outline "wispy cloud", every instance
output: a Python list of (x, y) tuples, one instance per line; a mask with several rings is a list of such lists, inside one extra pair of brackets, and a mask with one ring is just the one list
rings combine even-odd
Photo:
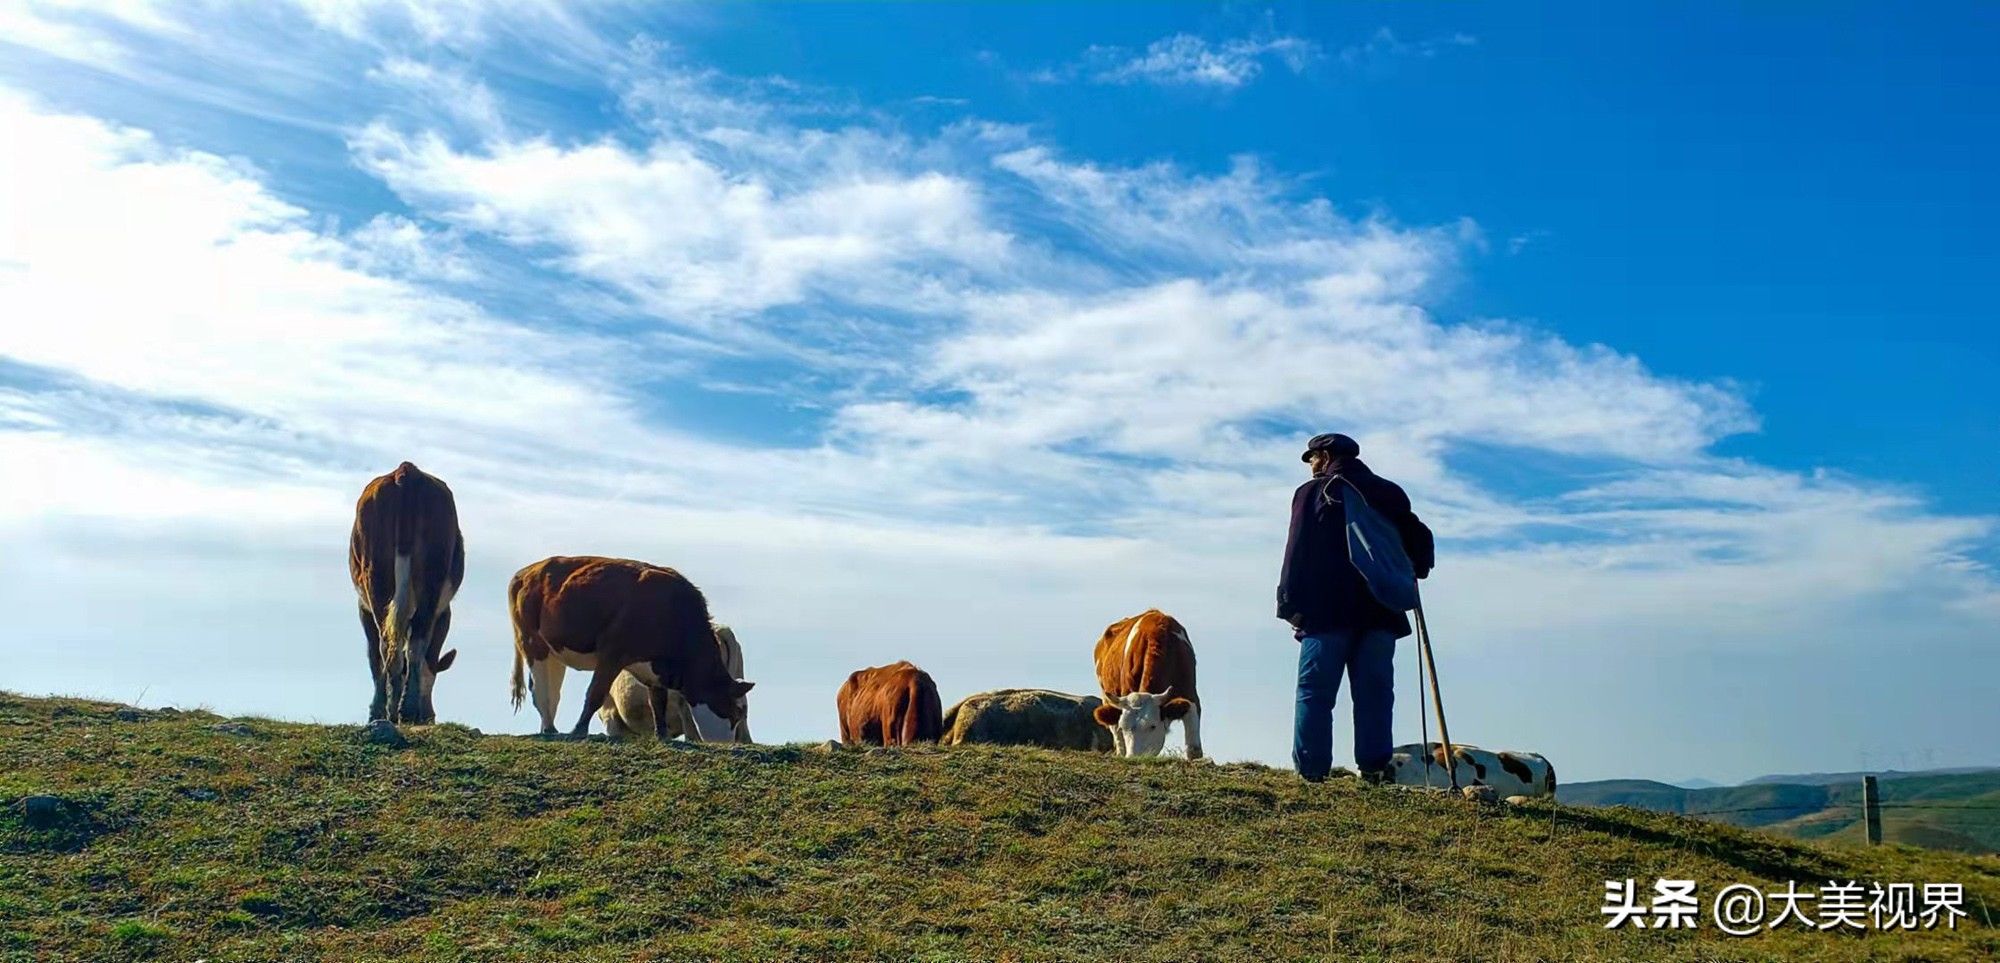
[[(1106, 45), (1094, 46), (1070, 62), (1029, 72), (1024, 76), (1032, 82), (1048, 84), (1085, 83), (1113, 85), (1153, 84), (1158, 86), (1231, 90), (1246, 86), (1260, 77), (1270, 65), (1277, 65), (1296, 75), (1306, 72), (1312, 65), (1329, 59), (1326, 50), (1316, 41), (1267, 29), (1253, 35), (1215, 40), (1184, 32), (1161, 38), (1140, 49)], [(1461, 32), (1417, 41), (1403, 40), (1385, 26), (1363, 41), (1340, 48), (1331, 59), (1354, 68), (1400, 58), (1430, 59), (1450, 49), (1477, 46), (1477, 38)]]
[(1272, 63), (1299, 74), (1324, 55), (1318, 43), (1296, 36), (1248, 36), (1214, 41), (1184, 32), (1156, 40), (1141, 50), (1115, 46), (1093, 46), (1072, 63), (1031, 72), (1029, 79), (1042, 83), (1152, 84), (1170, 86), (1234, 89), (1254, 81)]
[(1430, 59), (1448, 50), (1477, 46), (1477, 37), (1461, 32), (1415, 41), (1407, 41), (1398, 37), (1390, 28), (1381, 27), (1365, 41), (1342, 48), (1338, 55), (1341, 61), (1350, 65), (1361, 65), (1372, 61), (1393, 58), (1411, 58)]

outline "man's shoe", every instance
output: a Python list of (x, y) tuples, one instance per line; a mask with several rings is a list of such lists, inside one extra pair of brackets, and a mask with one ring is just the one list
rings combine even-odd
[(1363, 784), (1373, 786), (1386, 783), (1387, 775), (1385, 770), (1361, 770), (1359, 776)]

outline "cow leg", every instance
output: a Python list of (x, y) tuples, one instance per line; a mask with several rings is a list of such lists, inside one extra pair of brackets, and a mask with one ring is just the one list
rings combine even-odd
[(1198, 706), (1189, 709), (1182, 722), (1187, 759), (1198, 760), (1203, 758), (1203, 753), (1200, 736), (1200, 710)]
[(428, 722), (435, 722), (434, 687), (438, 673), (431, 667), (431, 663), (442, 655), (444, 642), (448, 634), (451, 622), (451, 612), (448, 607), (439, 610), (428, 637), (429, 641), (424, 657), (426, 664), (422, 677), (421, 703), (424, 719)]
[(608, 697), (617, 676), (624, 668), (606, 656), (600, 651), (598, 662), (585, 695), (585, 703), (578, 722), (571, 732), (572, 738), (582, 738), (588, 736), (590, 721)]
[(544, 735), (555, 734), (557, 730), (554, 722), (561, 693), (561, 689), (566, 667), (551, 654), (537, 661), (530, 661), (529, 687), (534, 704), (540, 716), (541, 725), (540, 733)]
[(365, 606), (358, 610), (368, 645), (368, 659), (370, 667), (373, 692), (368, 718), (370, 722), (387, 719), (387, 680), (384, 676), (380, 634), (374, 615)]
[(649, 704), (652, 711), (656, 736), (661, 743), (671, 741), (675, 735), (670, 714), (672, 701), (668, 690), (660, 686), (651, 686), (648, 692)]
[(673, 690), (665, 690), (665, 703), (667, 708), (666, 729), (670, 737), (678, 738), (683, 737), (690, 741), (697, 741), (697, 736), (690, 734), (695, 732), (691, 706), (680, 692)]

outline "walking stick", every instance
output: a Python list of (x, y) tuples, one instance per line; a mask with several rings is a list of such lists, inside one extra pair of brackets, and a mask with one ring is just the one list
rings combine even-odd
[[(1450, 780), (1450, 787), (1455, 793), (1460, 788), (1456, 777), (1455, 758), (1451, 741), (1449, 737), (1441, 695), (1439, 690), (1433, 652), (1421, 601), (1420, 593), (1416, 593), (1414, 611), (1416, 632), (1420, 646), (1421, 668), (1428, 668), (1430, 698), (1436, 707), (1440, 728), (1440, 735), (1443, 751), (1443, 762)], [(1427, 744), (1425, 750), (1428, 755), (1429, 749)]]

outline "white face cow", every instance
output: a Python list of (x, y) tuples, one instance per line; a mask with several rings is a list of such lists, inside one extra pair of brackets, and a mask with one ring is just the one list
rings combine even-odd
[(1186, 718), (1196, 711), (1192, 702), (1184, 698), (1171, 697), (1171, 689), (1162, 693), (1135, 692), (1114, 700), (1109, 700), (1095, 709), (1093, 714), (1098, 723), (1111, 731), (1116, 754), (1127, 757), (1156, 756), (1163, 750), (1169, 723)]

